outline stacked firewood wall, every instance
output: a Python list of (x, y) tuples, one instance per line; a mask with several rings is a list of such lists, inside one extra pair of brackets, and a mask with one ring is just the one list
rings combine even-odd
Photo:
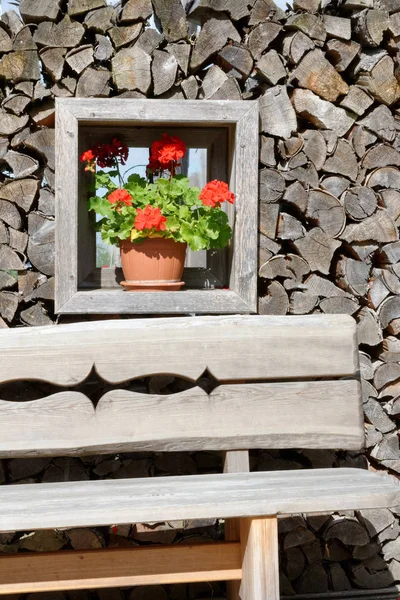
[[(265, 314), (347, 313), (357, 319), (366, 422), (366, 453), (351, 455), (339, 452), (265, 452), (253, 455), (254, 468), (267, 469), (357, 465), (386, 470), (397, 478), (400, 474), (400, 454), (397, 428), (400, 411), (400, 171), (400, 0), (340, 0), (321, 6), (319, 0), (295, 0), (294, 9), (285, 13), (270, 0), (128, 0), (118, 4), (100, 0), (20, 0), (20, 16), (10, 11), (0, 17), (0, 327), (48, 325), (54, 324), (54, 102), (56, 97), (103, 97), (200, 99), (259, 99), (261, 119), (260, 153), (259, 312)], [(281, 550), (282, 592), (288, 595), (355, 588), (387, 588), (400, 579), (400, 541), (399, 511), (363, 511), (332, 516), (298, 517), (281, 521)], [(112, 477), (177, 472), (201, 472), (220, 467), (216, 454), (188, 455), (171, 458), (150, 455), (55, 460), (5, 461), (0, 472), (0, 482)], [(173, 541), (179, 535), (171, 524), (148, 527), (136, 526), (107, 531), (43, 532), (31, 535), (0, 534), (1, 552), (140, 543), (144, 541)], [(185, 590), (157, 588), (155, 598), (192, 598), (210, 596), (210, 588), (202, 584)], [(217, 525), (210, 522), (203, 530), (190, 530), (192, 535), (220, 535)], [(139, 590), (127, 594), (117, 591), (103, 598), (143, 598)], [(159, 391), (173, 382), (153, 383)]]

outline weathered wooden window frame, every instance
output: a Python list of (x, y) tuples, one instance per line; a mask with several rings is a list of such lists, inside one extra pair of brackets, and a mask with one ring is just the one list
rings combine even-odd
[[(60, 314), (88, 313), (95, 314), (188, 314), (253, 313), (257, 311), (257, 227), (258, 205), (258, 104), (254, 101), (195, 101), (131, 99), (59, 98), (56, 102), (56, 274), (55, 311)], [(193, 274), (202, 281), (203, 289), (188, 289), (176, 292), (125, 292), (118, 285), (118, 275), (114, 269), (94, 269), (92, 254), (86, 251), (88, 242), (93, 244), (94, 234), (88, 217), (86, 202), (82, 201), (82, 171), (79, 167), (79, 155), (82, 149), (82, 129), (91, 128), (95, 131), (101, 126), (118, 128), (140, 127), (185, 128), (196, 129), (201, 137), (210, 136), (210, 130), (215, 129), (216, 136), (211, 135), (209, 143), (219, 143), (221, 129), (226, 129), (228, 137), (228, 181), (236, 196), (234, 215), (231, 214), (234, 233), (229, 253), (230, 269), (228, 289), (204, 289), (204, 279), (218, 277), (218, 262), (205, 273), (203, 269), (187, 269), (184, 275), (193, 285)]]

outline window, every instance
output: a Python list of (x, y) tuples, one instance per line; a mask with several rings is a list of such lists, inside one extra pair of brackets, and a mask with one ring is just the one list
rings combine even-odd
[[(82, 313), (168, 314), (175, 313), (245, 313), (256, 311), (257, 247), (258, 110), (256, 102), (152, 100), (130, 99), (86, 99), (65, 98), (57, 99), (56, 118), (56, 206), (56, 311), (61, 314)], [(192, 178), (192, 183), (201, 186), (212, 178), (227, 181), (236, 196), (235, 204), (227, 209), (234, 236), (229, 248), (188, 254), (184, 275), (185, 289), (178, 292), (125, 292), (118, 283), (122, 278), (117, 252), (105, 248), (93, 229), (93, 214), (89, 214), (86, 202), (90, 192), (78, 155), (96, 142), (104, 142), (116, 136), (130, 147), (130, 162), (126, 167), (147, 164), (148, 150), (154, 140), (160, 138), (162, 133), (177, 135), (185, 141), (189, 150), (182, 164), (181, 170)]]

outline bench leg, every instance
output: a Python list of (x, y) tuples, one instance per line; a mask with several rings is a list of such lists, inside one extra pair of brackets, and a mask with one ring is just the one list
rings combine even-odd
[(241, 600), (279, 600), (279, 573), (278, 534), (277, 517), (268, 517), (264, 518), (240, 518), (240, 536), (242, 551), (242, 579), (240, 585), (239, 596)]

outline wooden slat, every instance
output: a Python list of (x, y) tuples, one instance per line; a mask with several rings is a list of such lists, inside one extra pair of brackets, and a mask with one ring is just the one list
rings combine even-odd
[(152, 450), (157, 451), (241, 449), (254, 448), (335, 448), (358, 449), (363, 446), (364, 437), (360, 385), (356, 380), (311, 381), (309, 382), (263, 383), (218, 386), (209, 397), (205, 391), (197, 387), (173, 395), (161, 396), (136, 393), (124, 390), (111, 391), (102, 396), (95, 410), (87, 396), (77, 392), (62, 392), (46, 398), (27, 402), (0, 401), (0, 456), (44, 456)]
[(398, 505), (400, 497), (400, 485), (394, 478), (358, 469), (320, 469), (309, 470), (239, 474), (222, 474), (136, 479), (9, 485), (0, 486), (0, 530), (6, 531), (105, 525), (126, 523), (211, 518), (226, 518), (252, 516), (284, 515), (302, 512), (329, 512), (344, 510), (391, 507)]
[[(171, 373), (196, 380), (207, 367), (218, 380), (259, 379), (293, 379), (308, 377), (336, 377), (353, 375), (358, 369), (355, 321), (347, 315), (309, 315), (300, 317), (260, 316), (238, 316), (117, 320), (71, 324), (54, 327), (20, 328), (0, 331), (0, 382), (22, 379), (42, 379), (61, 385), (73, 385), (83, 380), (95, 364), (98, 373), (107, 381), (115, 383), (155, 373)], [(170, 292), (184, 298), (185, 292)], [(221, 295), (230, 291), (214, 290)], [(209, 292), (196, 292), (206, 296)], [(108, 292), (99, 292), (100, 296)]]
[(181, 545), (88, 551), (67, 551), (54, 553), (22, 554), (15, 556), (0, 556), (0, 595), (8, 593), (23, 593), (39, 591), (43, 592), (61, 590), (88, 589), (188, 582), (213, 581), (236, 579), (241, 577), (240, 543), (212, 543), (214, 544)]
[(240, 600), (253, 600), (257, 599), (280, 600), (279, 587), (279, 560), (278, 521), (275, 516), (265, 518), (245, 519), (240, 519), (240, 531), (242, 551), (242, 578), (239, 592)]

